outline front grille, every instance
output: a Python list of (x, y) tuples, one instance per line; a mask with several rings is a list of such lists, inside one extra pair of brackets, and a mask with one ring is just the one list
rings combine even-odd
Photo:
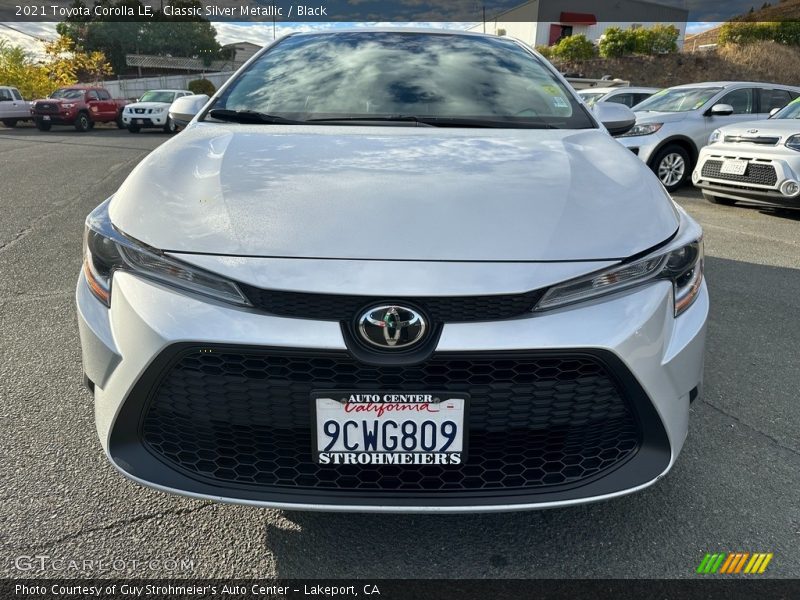
[(59, 112), (60, 105), (56, 104), (36, 104), (35, 107), (35, 112), (43, 114), (53, 114)]
[[(387, 303), (387, 298), (351, 295), (319, 294), (262, 289), (239, 283), (240, 289), (256, 308), (275, 315), (299, 318), (334, 321), (350, 321), (356, 317), (359, 310), (372, 304)], [(537, 290), (520, 294), (476, 296), (430, 297), (405, 297), (391, 298), (390, 302), (406, 302), (418, 306), (427, 312), (432, 321), (446, 323), (453, 322), (490, 321), (511, 318), (530, 313), (546, 290)]]
[[(329, 353), (273, 350), (191, 350), (179, 355), (157, 383), (142, 414), (138, 436), (146, 449), (163, 463), (191, 477), (227, 487), (289, 488), (316, 491), (385, 491), (409, 493), (515, 490), (532, 491), (588, 481), (628, 461), (639, 449), (642, 433), (635, 415), (617, 382), (601, 361), (588, 354), (545, 355), (510, 353), (471, 355), (452, 353), (436, 355), (420, 365), (405, 367), (374, 367), (358, 362), (342, 351)], [(467, 392), (471, 397), (467, 415), (467, 460), (460, 466), (358, 465), (321, 466), (312, 461), (311, 392), (318, 389), (432, 391)]]
[(724, 136), (724, 142), (729, 143), (748, 143), (764, 145), (777, 145), (781, 137), (769, 136), (751, 136), (729, 135)]
[(777, 175), (774, 167), (770, 164), (763, 164), (754, 162), (750, 162), (744, 175), (738, 175), (721, 173), (722, 160), (709, 160), (704, 163), (701, 172), (702, 177), (753, 184), (770, 186), (774, 186), (777, 181)]

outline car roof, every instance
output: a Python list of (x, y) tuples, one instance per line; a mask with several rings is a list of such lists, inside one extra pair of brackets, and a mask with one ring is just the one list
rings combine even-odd
[(577, 91), (580, 93), (609, 93), (618, 91), (621, 92), (653, 92), (658, 91), (662, 88), (650, 87), (629, 86), (627, 87), (601, 87), (585, 88)]
[(159, 88), (155, 89), (150, 89), (146, 92), (144, 93), (153, 92), (171, 92), (175, 93), (180, 92), (190, 92), (191, 94), (190, 90), (182, 89), (172, 89), (162, 88)]
[(780, 88), (796, 90), (800, 88), (793, 86), (782, 84), (767, 82), (741, 81), (714, 81), (710, 82), (703, 82), (684, 84), (673, 86), (668, 89), (693, 88), (718, 88), (741, 87), (763, 87)]
[[(305, 36), (324, 35), (348, 33), (406, 33), (425, 34), (450, 35), (458, 35), (474, 37), (482, 37), (497, 38), (498, 36), (486, 33), (455, 29), (424, 28), (410, 27), (396, 27), (374, 27), (352, 28), (346, 28), (331, 30), (323, 30), (299, 32), (289, 34), (292, 36)], [(512, 40), (515, 38), (509, 37), (507, 38)]]

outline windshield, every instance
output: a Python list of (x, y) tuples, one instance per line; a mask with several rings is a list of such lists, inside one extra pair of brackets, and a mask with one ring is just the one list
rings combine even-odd
[(602, 98), (607, 95), (607, 92), (578, 92), (578, 93), (588, 106), (594, 106), (594, 104)]
[(175, 97), (175, 92), (154, 90), (153, 91), (149, 91), (142, 95), (138, 102), (151, 102), (168, 103), (172, 103)]
[(770, 118), (774, 119), (796, 119), (800, 118), (800, 97), (791, 102), (785, 107)]
[(70, 99), (82, 99), (84, 95), (84, 90), (80, 89), (71, 89), (67, 88), (57, 90), (51, 94), (50, 98), (59, 99), (57, 98)]
[(394, 32), (344, 32), (291, 36), (286, 38), (258, 59), (226, 89), (212, 107), (234, 111), (251, 111), (303, 121), (318, 118), (387, 118), (403, 116), (423, 119), (484, 119), (510, 127), (518, 125), (576, 128), (595, 127), (585, 109), (539, 59), (511, 40), (475, 36)]
[(686, 112), (700, 108), (719, 92), (723, 88), (711, 87), (704, 87), (702, 88), (674, 88), (662, 90), (640, 103), (635, 107), (637, 112), (642, 111), (677, 112)]

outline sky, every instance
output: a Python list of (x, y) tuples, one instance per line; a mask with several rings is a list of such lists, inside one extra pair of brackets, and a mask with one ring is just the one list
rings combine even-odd
[[(6, 39), (12, 45), (21, 46), (34, 55), (42, 55), (43, 45), (38, 39), (53, 39), (57, 37), (55, 22), (0, 22), (0, 39)], [(303, 22), (276, 24), (277, 37), (296, 32), (332, 30), (339, 28), (369, 26), (419, 27), (462, 29), (469, 27), (472, 23), (422, 23), (418, 22), (398, 23), (355, 23), (333, 22), (317, 23)], [(251, 23), (217, 22), (213, 23), (218, 33), (218, 41), (222, 44), (245, 41), (263, 45), (273, 39), (273, 24), (269, 22)], [(687, 35), (703, 31), (718, 24), (714, 22), (690, 22), (687, 26)]]

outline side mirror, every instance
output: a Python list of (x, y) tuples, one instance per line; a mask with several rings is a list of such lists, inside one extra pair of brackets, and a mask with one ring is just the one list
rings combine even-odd
[(735, 112), (732, 106), (728, 104), (721, 104), (715, 104), (710, 110), (710, 114), (713, 116), (726, 116), (731, 115)]
[(777, 107), (770, 110), (769, 117), (771, 118), (776, 114), (782, 110), (781, 108)]
[(169, 116), (179, 127), (185, 127), (201, 110), (210, 99), (209, 95), (201, 94), (196, 95), (184, 96), (176, 99), (171, 105), (169, 109)]
[(629, 131), (636, 123), (636, 114), (626, 106), (621, 104), (606, 102), (598, 102), (591, 109), (595, 116), (595, 118), (603, 124), (612, 136), (616, 136), (621, 135)]

